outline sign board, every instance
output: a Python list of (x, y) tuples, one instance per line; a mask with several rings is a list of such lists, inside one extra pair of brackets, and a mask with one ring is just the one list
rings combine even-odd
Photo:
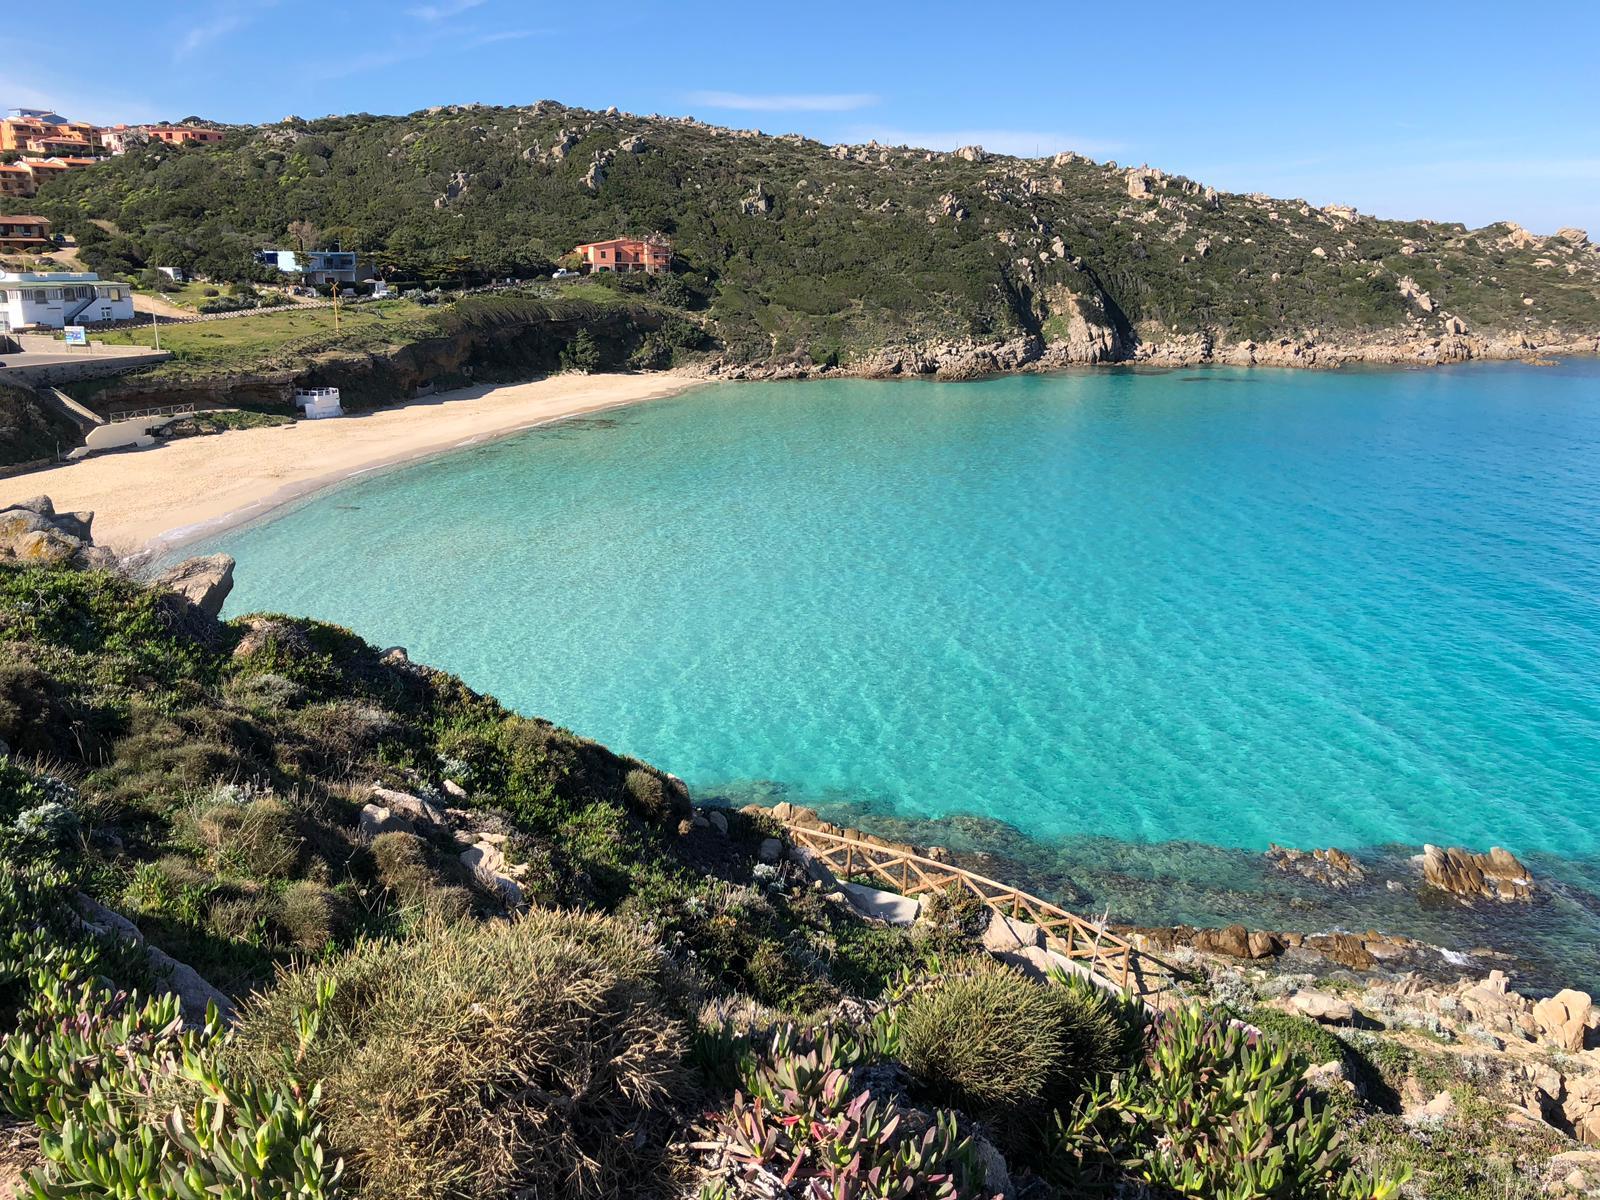
[(88, 346), (87, 329), (79, 325), (64, 326), (64, 340), (67, 345)]

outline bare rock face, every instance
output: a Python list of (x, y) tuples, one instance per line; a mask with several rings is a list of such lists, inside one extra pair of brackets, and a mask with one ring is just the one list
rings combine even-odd
[(1152, 195), (1158, 172), (1153, 172), (1146, 168), (1130, 168), (1126, 173), (1126, 184), (1128, 196), (1137, 199), (1147, 198)]
[(216, 619), (233, 585), (234, 559), (225, 553), (185, 560), (159, 575), (154, 582), (185, 600), (208, 618)]
[(1590, 995), (1573, 989), (1564, 989), (1551, 997), (1535, 1002), (1532, 1009), (1533, 1018), (1539, 1029), (1539, 1040), (1560, 1049), (1575, 1053), (1584, 1050), (1591, 1020), (1600, 1020), (1600, 1015), (1594, 1015)]
[(471, 873), (478, 883), (514, 910), (526, 907), (521, 885), (511, 876), (505, 855), (498, 847), (486, 841), (479, 841), (460, 853), (459, 860)]
[(206, 1019), (208, 1010), (213, 1004), (221, 1015), (231, 1019), (235, 1011), (231, 999), (198, 974), (193, 968), (173, 958), (147, 941), (141, 931), (127, 918), (81, 893), (74, 900), (78, 921), (91, 933), (133, 945), (143, 951), (150, 968), (166, 989), (177, 995), (184, 1020), (192, 1026), (202, 1025)]
[(1600, 1144), (1600, 1075), (1586, 1075), (1566, 1080), (1566, 1093), (1561, 1106), (1562, 1116), (1573, 1132), (1574, 1137), (1581, 1142), (1592, 1145)]
[(775, 197), (763, 185), (759, 184), (740, 200), (740, 210), (744, 215), (757, 216), (764, 216), (771, 213), (775, 205)]
[(1305, 851), (1283, 847), (1273, 844), (1265, 854), (1267, 861), (1280, 870), (1299, 875), (1325, 886), (1341, 890), (1363, 881), (1367, 875), (1365, 869), (1346, 852), (1333, 848)]
[(1355, 1007), (1348, 1001), (1330, 993), (1303, 988), (1290, 996), (1285, 1006), (1286, 1010), (1324, 1024), (1348, 1024), (1355, 1019)]
[(110, 551), (94, 546), (90, 530), (94, 513), (57, 513), (49, 496), (39, 496), (0, 510), (0, 559), (43, 564), (61, 564), (88, 567), (109, 567), (116, 561)]
[(955, 153), (955, 156), (969, 162), (980, 163), (987, 161), (990, 156), (979, 144), (960, 147)]
[(1197, 931), (1192, 943), (1194, 948), (1204, 952), (1224, 955), (1237, 958), (1250, 958), (1249, 931), (1240, 923), (1220, 929), (1205, 929)]
[(1399, 279), (1398, 286), (1401, 296), (1415, 304), (1422, 312), (1430, 314), (1434, 312), (1436, 306), (1429, 293), (1420, 287), (1412, 277), (1404, 276)]
[(1504, 902), (1525, 902), (1531, 899), (1534, 888), (1531, 872), (1508, 851), (1495, 846), (1485, 855), (1454, 847), (1444, 849), (1430, 844), (1425, 846), (1421, 861), (1424, 879), (1428, 885), (1468, 901), (1486, 899)]
[(928, 223), (935, 223), (942, 217), (949, 218), (958, 224), (963, 221), (969, 216), (967, 209), (963, 206), (955, 195), (951, 193), (943, 193), (928, 211)]
[(597, 192), (606, 179), (608, 171), (615, 156), (615, 152), (610, 149), (596, 152), (589, 168), (582, 180), (583, 185), (590, 191)]
[(1031, 948), (1042, 948), (1044, 943), (1043, 931), (1036, 924), (1010, 918), (998, 912), (992, 912), (989, 923), (982, 936), (982, 947), (992, 953), (1009, 953)]

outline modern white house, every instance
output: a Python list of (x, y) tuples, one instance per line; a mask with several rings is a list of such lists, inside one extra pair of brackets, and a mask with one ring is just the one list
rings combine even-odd
[(331, 283), (356, 283), (361, 277), (356, 252), (338, 251), (308, 251), (303, 255), (293, 250), (279, 249), (265, 249), (255, 253), (257, 262), (288, 274), (297, 275), (307, 284), (320, 285)]
[(69, 325), (87, 325), (134, 318), (132, 290), (125, 284), (100, 280), (97, 274), (90, 272), (0, 272), (0, 331), (34, 328), (59, 329)]

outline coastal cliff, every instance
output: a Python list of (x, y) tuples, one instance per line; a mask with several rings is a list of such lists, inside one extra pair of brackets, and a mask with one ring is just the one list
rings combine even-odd
[(673, 345), (697, 345), (703, 336), (696, 327), (660, 307), (644, 304), (599, 305), (573, 301), (546, 302), (516, 297), (470, 297), (425, 314), (416, 324), (366, 339), (323, 339), (311, 345), (264, 349), (254, 362), (210, 364), (183, 359), (159, 372), (137, 372), (79, 389), (85, 402), (107, 415), (120, 408), (189, 403), (201, 408), (235, 407), (292, 413), (295, 388), (338, 386), (347, 409), (388, 406), (424, 392), (481, 383), (515, 382), (572, 368), (571, 353), (581, 334), (589, 356), (582, 369), (617, 371), (667, 365)]

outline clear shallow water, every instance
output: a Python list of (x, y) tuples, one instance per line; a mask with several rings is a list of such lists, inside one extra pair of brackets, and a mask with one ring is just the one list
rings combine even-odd
[(459, 674), (520, 710), (540, 714), (683, 775), (698, 792), (772, 793), (914, 817), (966, 814), (1005, 820), (1036, 838), (1184, 839), (1237, 848), (1439, 842), (1586, 858), (1600, 853), (1600, 366), (1586, 361), (1557, 367), (1483, 366), (1435, 371), (1082, 373), (951, 385), (849, 381), (726, 386), (543, 430), (354, 483), (216, 543), (240, 559), (229, 613), (267, 608), (326, 617)]

